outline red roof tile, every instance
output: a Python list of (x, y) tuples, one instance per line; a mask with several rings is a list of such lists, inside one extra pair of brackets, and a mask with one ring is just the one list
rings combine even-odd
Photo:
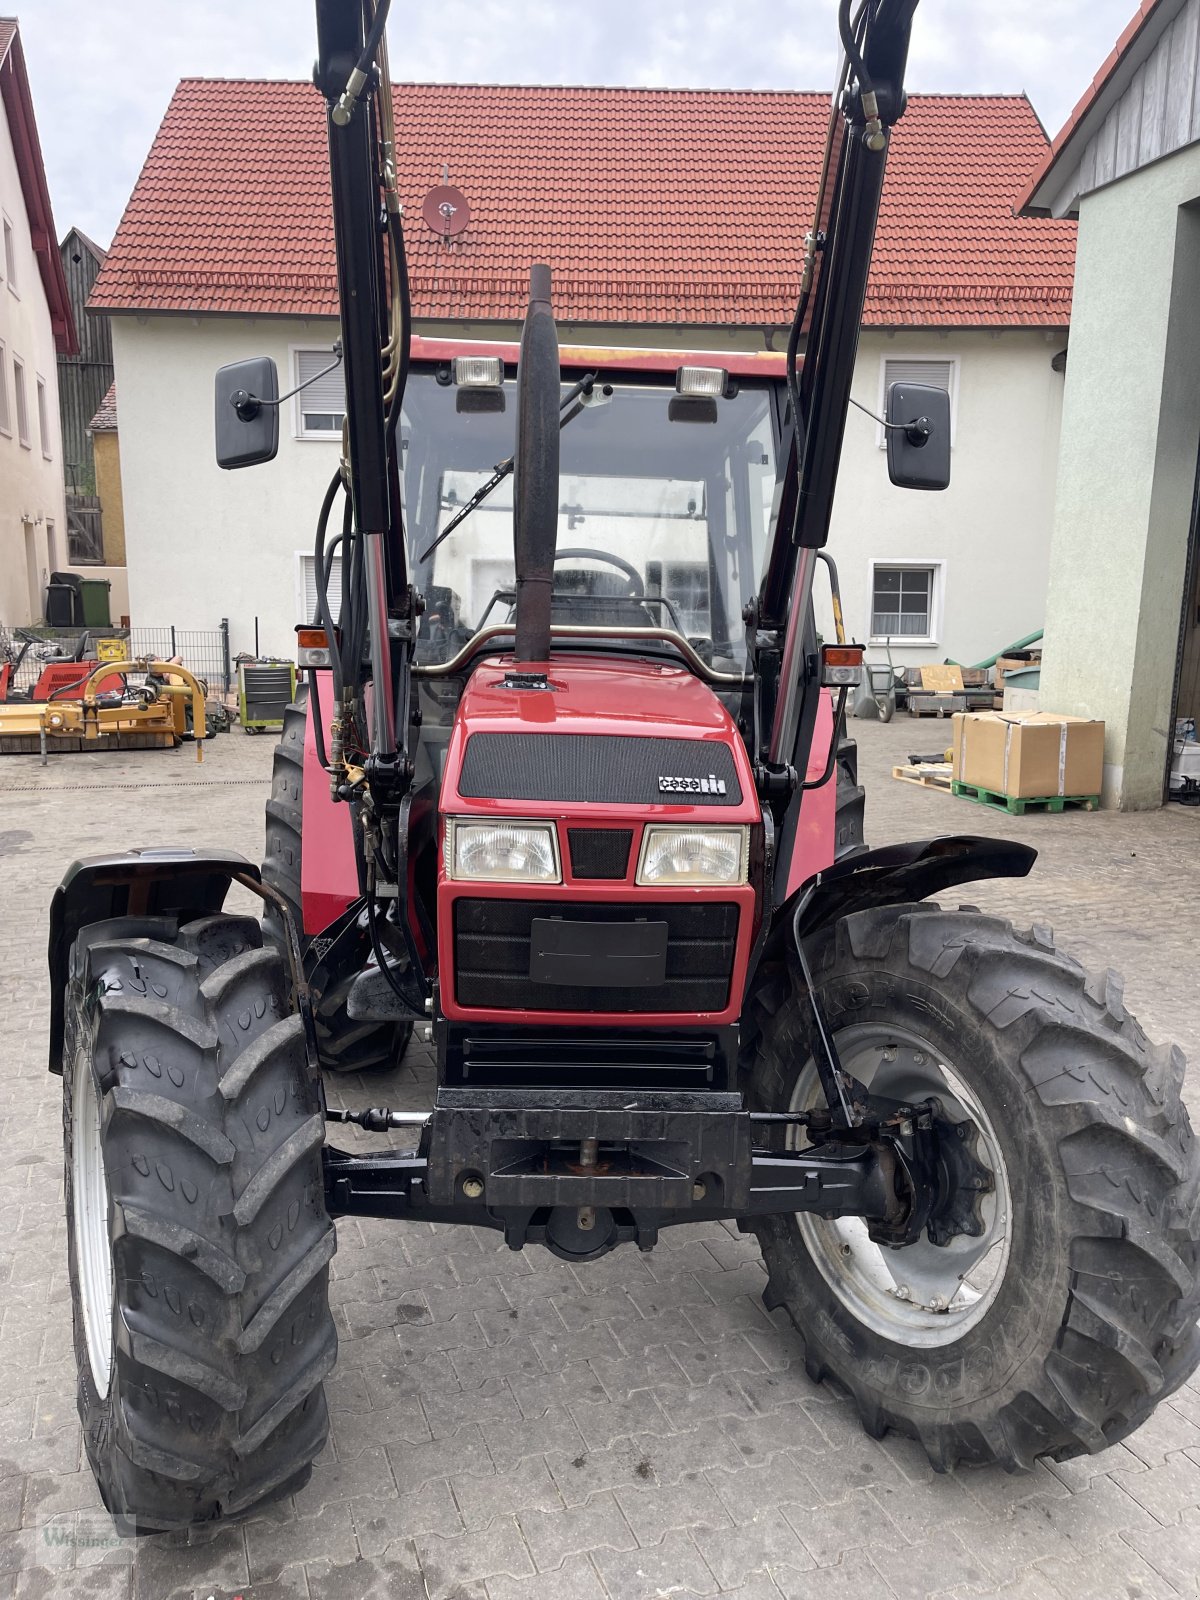
[(1047, 150), (1043, 154), (1032, 179), (1027, 182), (1015, 209), (1021, 211), (1029, 206), (1035, 195), (1059, 161), (1068, 143), (1072, 142), (1078, 128), (1108, 85), (1151, 16), (1158, 10), (1162, 0), (1143, 0)]
[[(545, 259), (555, 270), (555, 309), (560, 320), (586, 323), (778, 326), (791, 320), (827, 114), (828, 97), (816, 94), (582, 88), (401, 85), (395, 91), (400, 176), (416, 316), (425, 319), (518, 321), (524, 311), (530, 262)], [(91, 297), (93, 309), (310, 315), (337, 311), (322, 107), (312, 87), (299, 83), (186, 80), (175, 91)], [(1039, 122), (1025, 97), (914, 96), (895, 138), (865, 317), (874, 326), (1063, 326), (1069, 318), (1075, 231), (1061, 224), (1014, 218), (1011, 198), (1046, 146)], [(442, 179), (443, 165), (472, 208), (469, 228), (448, 247), (420, 221), (421, 200)]]
[(18, 23), (13, 18), (0, 18), (0, 96), (13, 148), (34, 251), (48, 307), (57, 352), (64, 356), (78, 353), (77, 335), (57, 246), (50, 199)]
[(118, 431), (118, 423), (116, 382), (109, 387), (98, 409), (86, 427), (92, 433), (103, 431)]

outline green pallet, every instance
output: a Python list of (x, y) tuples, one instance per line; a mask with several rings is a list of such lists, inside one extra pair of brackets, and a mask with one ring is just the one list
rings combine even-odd
[(1099, 810), (1100, 797), (1096, 795), (1084, 796), (1014, 797), (956, 780), (951, 785), (952, 794), (1015, 816), (1023, 816), (1029, 811), (1041, 811), (1060, 813), (1069, 807), (1090, 811)]

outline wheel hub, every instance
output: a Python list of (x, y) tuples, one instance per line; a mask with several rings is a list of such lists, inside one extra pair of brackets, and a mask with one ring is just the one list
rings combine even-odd
[[(925, 1109), (926, 1131), (910, 1136), (901, 1125), (894, 1148), (904, 1159), (897, 1177), (914, 1185), (912, 1201), (926, 1211), (922, 1224), (907, 1230), (910, 1242), (889, 1238), (859, 1216), (832, 1220), (800, 1213), (795, 1221), (813, 1262), (836, 1296), (858, 1320), (886, 1338), (909, 1347), (934, 1347), (957, 1341), (993, 1305), (1008, 1267), (1012, 1206), (1000, 1141), (983, 1107), (953, 1063), (929, 1041), (910, 1031), (872, 1022), (838, 1030), (837, 1045), (844, 1070), (865, 1088), (870, 1098)], [(788, 1110), (803, 1111), (824, 1105), (815, 1063), (810, 1060), (800, 1073)], [(806, 1134), (790, 1136), (794, 1146), (806, 1142)]]
[(984, 1196), (995, 1192), (995, 1175), (979, 1158), (979, 1135), (977, 1127), (970, 1121), (955, 1122), (943, 1117), (935, 1117), (933, 1123), (938, 1189), (938, 1196), (930, 1211), (926, 1227), (929, 1240), (937, 1246), (947, 1246), (957, 1236), (980, 1237), (987, 1231), (982, 1206)]

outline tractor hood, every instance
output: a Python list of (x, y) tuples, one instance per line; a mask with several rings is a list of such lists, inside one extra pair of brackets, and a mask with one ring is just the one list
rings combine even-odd
[(524, 687), (511, 658), (489, 658), (474, 672), (460, 703), (451, 737), (441, 795), (442, 813), (541, 816), (575, 814), (674, 818), (708, 816), (723, 822), (758, 822), (760, 813), (746, 750), (731, 716), (708, 687), (684, 668), (642, 660), (576, 656), (552, 661), (545, 687)]

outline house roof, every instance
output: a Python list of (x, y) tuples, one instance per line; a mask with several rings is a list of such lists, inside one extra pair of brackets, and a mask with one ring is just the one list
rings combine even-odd
[(1017, 202), (1017, 209), (1031, 216), (1049, 216), (1056, 178), (1074, 153), (1087, 142), (1127, 86), (1130, 78), (1179, 11), (1184, 0), (1143, 0), (1041, 159)]
[(87, 425), (87, 432), (92, 433), (114, 431), (118, 430), (116, 381), (114, 381), (108, 389), (97, 411)]
[(60, 251), (65, 248), (68, 240), (73, 236), (79, 240), (99, 264), (103, 264), (107, 255), (107, 251), (93, 240), (80, 227), (76, 226), (70, 229), (60, 243)]
[(77, 336), (57, 244), (50, 199), (17, 19), (0, 17), (0, 93), (12, 141), (33, 247), (49, 309), (56, 348), (60, 356), (77, 353)]
[[(405, 210), (415, 315), (423, 320), (518, 321), (524, 313), (530, 262), (547, 260), (555, 271), (555, 308), (560, 320), (583, 323), (774, 326), (790, 322), (796, 301), (803, 235), (809, 224), (828, 110), (825, 94), (410, 84), (395, 89), (399, 184)], [(148, 155), (90, 300), (95, 310), (330, 315), (337, 309), (324, 120), (317, 93), (307, 84), (188, 79), (179, 85)], [(876, 326), (1064, 326), (1069, 319), (1074, 230), (1012, 215), (1012, 196), (1045, 149), (1045, 136), (1025, 97), (914, 96), (896, 136), (864, 317)], [(470, 203), (470, 225), (448, 246), (421, 222), (421, 200), (445, 173)]]

